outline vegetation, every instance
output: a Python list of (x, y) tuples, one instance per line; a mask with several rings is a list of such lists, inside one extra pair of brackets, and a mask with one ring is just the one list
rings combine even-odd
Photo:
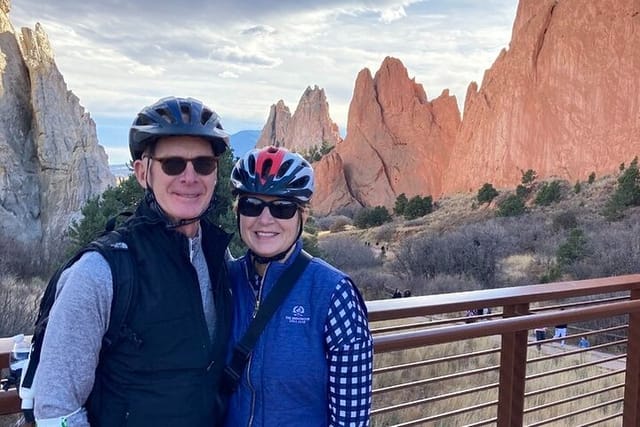
[(354, 219), (354, 225), (361, 229), (373, 227), (381, 225), (387, 222), (391, 221), (391, 216), (385, 206), (378, 206), (371, 208), (364, 208), (359, 211), (356, 215)]
[(476, 199), (480, 204), (487, 203), (491, 203), (495, 197), (499, 195), (498, 191), (494, 188), (492, 184), (486, 182), (478, 191)]
[(433, 201), (431, 196), (427, 196), (423, 197), (417, 195), (409, 199), (403, 213), (405, 219), (410, 220), (418, 218), (428, 214), (433, 211)]
[(405, 193), (401, 193), (396, 199), (394, 209), (393, 209), (395, 214), (400, 216), (404, 215), (406, 207), (407, 207), (409, 201), (408, 200)]
[(617, 181), (618, 185), (615, 191), (611, 197), (607, 202), (604, 209), (603, 214), (608, 220), (618, 220), (622, 218), (624, 210), (631, 206), (636, 206), (640, 205), (640, 173), (638, 167), (638, 159), (636, 156), (631, 163), (628, 168), (624, 169), (624, 164), (621, 165), (622, 172)]
[(549, 183), (545, 181), (542, 185), (536, 194), (535, 200), (535, 204), (540, 205), (549, 205), (560, 200), (561, 196), (561, 190), (560, 181), (556, 180)]
[(310, 162), (315, 162), (319, 161), (322, 157), (332, 151), (334, 147), (333, 145), (326, 141), (322, 141), (320, 148), (319, 146), (315, 145), (309, 149), (300, 153), (302, 156)]
[(516, 194), (517, 195), (510, 195), (498, 203), (498, 208), (497, 215), (503, 217), (518, 216), (522, 214), (526, 211), (525, 205), (522, 197)]

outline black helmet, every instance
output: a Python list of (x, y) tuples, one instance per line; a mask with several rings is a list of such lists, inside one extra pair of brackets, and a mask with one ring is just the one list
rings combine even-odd
[(260, 149), (252, 149), (237, 161), (232, 171), (230, 179), (234, 194), (249, 193), (267, 195), (294, 199), (303, 204), (308, 203), (314, 191), (314, 172), (310, 164), (300, 155), (290, 151), (283, 147), (268, 146)]
[(229, 135), (222, 128), (219, 117), (214, 111), (207, 107), (199, 100), (191, 98), (165, 97), (153, 104), (142, 109), (131, 126), (129, 134), (129, 146), (131, 154), (133, 160), (141, 159), (143, 153), (149, 145), (155, 142), (158, 138), (172, 136), (192, 136), (205, 138), (211, 142), (214, 154), (219, 157), (229, 146)]

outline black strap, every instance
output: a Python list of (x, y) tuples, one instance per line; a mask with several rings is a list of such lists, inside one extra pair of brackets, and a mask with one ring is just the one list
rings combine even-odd
[(302, 250), (293, 263), (282, 275), (271, 290), (250, 324), (245, 334), (234, 348), (231, 361), (225, 369), (222, 380), (222, 387), (224, 391), (230, 394), (235, 390), (251, 353), (258, 339), (269, 321), (275, 312), (280, 306), (293, 287), (297, 280), (312, 258), (308, 253)]

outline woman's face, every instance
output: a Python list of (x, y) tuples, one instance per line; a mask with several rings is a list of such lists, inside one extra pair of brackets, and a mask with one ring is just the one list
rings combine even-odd
[[(303, 221), (305, 215), (297, 205), (291, 206), (292, 202), (270, 196), (258, 195), (242, 195), (238, 201), (240, 235), (245, 244), (256, 254), (263, 257), (271, 257), (289, 249), (297, 239), (301, 221)], [(273, 216), (270, 209), (265, 205), (257, 217), (243, 214), (243, 201), (246, 197), (246, 202), (254, 212), (259, 210), (261, 202), (273, 202), (277, 205), (274, 209), (285, 211), (295, 209), (293, 216), (288, 219), (281, 219)]]

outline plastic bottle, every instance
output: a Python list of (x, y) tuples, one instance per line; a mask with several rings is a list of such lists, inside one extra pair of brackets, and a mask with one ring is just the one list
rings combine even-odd
[(10, 377), (14, 379), (17, 388), (19, 388), (22, 371), (26, 365), (30, 351), (30, 345), (25, 339), (24, 333), (13, 336), (14, 344), (10, 356), (10, 362), (9, 366), (10, 370)]

